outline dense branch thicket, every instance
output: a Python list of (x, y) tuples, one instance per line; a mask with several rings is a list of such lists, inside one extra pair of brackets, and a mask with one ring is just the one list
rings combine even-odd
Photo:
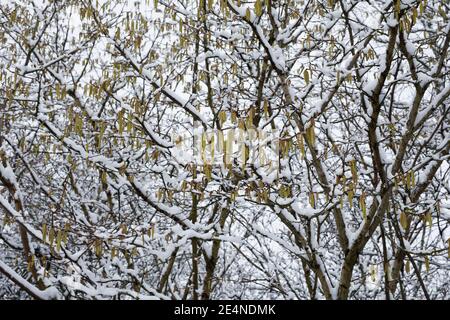
[(248, 0), (156, 0), (152, 1), (68, 0), (2, 0), (0, 6), (0, 214), (0, 298), (84, 299), (449, 299), (450, 189), (450, 66), (448, 52), (450, 41), (450, 3), (439, 0)]

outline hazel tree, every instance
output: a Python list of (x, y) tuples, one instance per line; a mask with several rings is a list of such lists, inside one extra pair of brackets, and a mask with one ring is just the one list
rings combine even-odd
[(450, 137), (449, 79), (450, 9), (446, 2), (431, 0), (348, 1), (336, 0), (183, 0), (165, 1), (21, 0), (0, 3), (0, 215), (4, 221), (0, 231), (0, 296), (49, 299), (448, 299), (450, 242), (449, 161)]

